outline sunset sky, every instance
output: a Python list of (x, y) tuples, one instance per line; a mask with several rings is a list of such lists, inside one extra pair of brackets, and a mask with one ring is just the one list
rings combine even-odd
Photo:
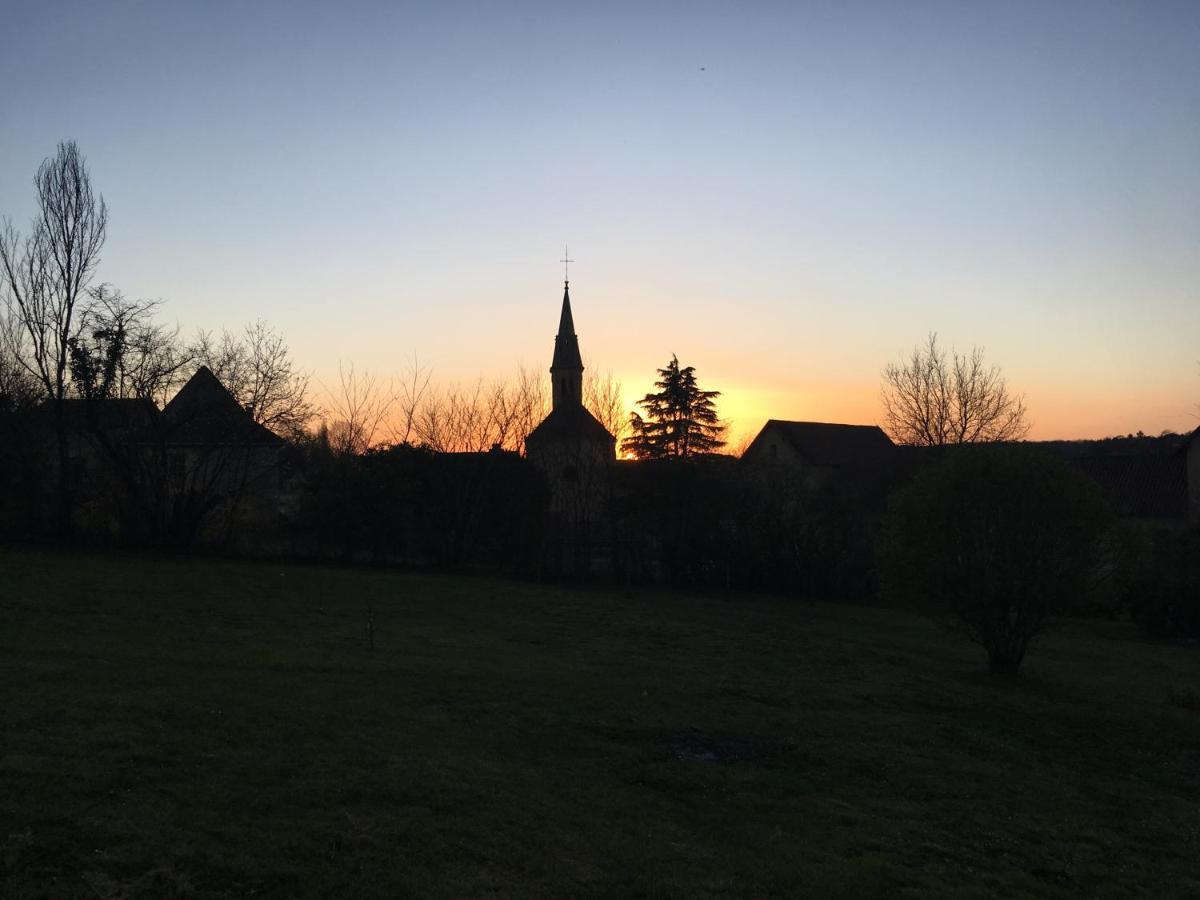
[(236, 327), (260, 316), (283, 330), (300, 362), (328, 382), (341, 360), (388, 374), (417, 353), (442, 383), (549, 365), (562, 290), (562, 245), (570, 243), (573, 309), (586, 361), (621, 378), (631, 402), (673, 353), (697, 369), (702, 385), (726, 392), (720, 411), (745, 432), (769, 417), (864, 423), (879, 421), (879, 370), (933, 330), (960, 349), (979, 343), (1027, 399), (1037, 439), (1195, 428), (1200, 418), (1200, 2), (1038, 3), (402, 4), (8, 3), (0, 30), (0, 211), (24, 228), (33, 210), (32, 174), (60, 140), (76, 139), (112, 212), (101, 276), (133, 297), (161, 297), (184, 329)]

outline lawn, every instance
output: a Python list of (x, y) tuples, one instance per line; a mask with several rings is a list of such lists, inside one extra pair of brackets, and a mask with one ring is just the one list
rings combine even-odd
[[(869, 896), (1037, 897), (1200, 896), (1200, 714), (1185, 701), (1200, 694), (1200, 649), (1146, 642), (1126, 623), (1069, 622), (1035, 643), (1019, 680), (988, 677), (981, 652), (925, 618), (899, 611), (750, 596), (712, 596), (657, 590), (618, 591), (332, 567), (85, 554), (0, 548), (0, 897), (484, 896)], [(373, 650), (366, 636), (370, 608), (377, 624)]]

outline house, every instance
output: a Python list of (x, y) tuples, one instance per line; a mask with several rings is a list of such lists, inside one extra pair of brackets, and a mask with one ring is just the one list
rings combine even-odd
[(27, 491), (27, 530), (58, 530), (65, 520), (74, 534), (89, 540), (187, 543), (197, 539), (210, 543), (261, 543), (258, 538), (277, 531), (278, 520), (287, 496), (282, 459), (286, 441), (254, 421), (209, 369), (202, 366), (161, 412), (148, 400), (123, 398), (71, 399), (41, 405), (29, 415), (30, 442), (36, 462)]
[(887, 488), (895, 477), (899, 450), (879, 426), (815, 422), (789, 421), (772, 419), (767, 422), (742, 455), (743, 464), (774, 482), (798, 483), (808, 490), (839, 489), (854, 492), (872, 505), (881, 505)]
[(155, 430), (143, 436), (144, 451), (161, 457), (166, 496), (180, 540), (198, 539), (206, 543), (259, 543), (254, 536), (276, 531), (277, 519), (288, 503), (283, 455), (286, 441), (253, 419), (208, 367), (202, 366), (167, 404), (160, 416)]

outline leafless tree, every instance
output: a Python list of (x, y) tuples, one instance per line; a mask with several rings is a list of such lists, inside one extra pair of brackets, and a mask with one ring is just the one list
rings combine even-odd
[(496, 425), (495, 442), (508, 449), (523, 453), (525, 437), (538, 425), (548, 412), (548, 403), (544, 380), (540, 373), (522, 366), (518, 370), (513, 380), (496, 387), (493, 418)]
[(67, 437), (63, 403), (70, 383), (69, 346), (74, 333), (76, 308), (95, 274), (106, 235), (107, 208), (103, 198), (94, 194), (85, 160), (74, 142), (59, 143), (55, 157), (44, 159), (34, 179), (39, 208), (28, 235), (22, 236), (6, 218), (0, 231), (0, 295), (8, 320), (16, 326), (3, 331), (8, 356), (22, 367), (36, 383), (39, 395), (54, 404), (54, 426), (57, 455), (57, 529), (64, 537), (71, 531)]
[(481, 378), (468, 385), (456, 384), (442, 390), (428, 389), (415, 417), (413, 431), (419, 443), (441, 452), (484, 452), (495, 446), (519, 452), (523, 450), (525, 438), (545, 415), (547, 405), (543, 379), (522, 367), (512, 379), (499, 379), (489, 382)]
[(18, 351), (22, 341), (21, 327), (14, 316), (0, 307), (0, 413), (25, 408), (35, 403), (39, 393), (39, 383), (22, 363)]
[(383, 430), (391, 414), (396, 395), (392, 385), (381, 380), (372, 372), (357, 372), (353, 364), (345, 365), (339, 363), (339, 382), (335, 388), (325, 387), (326, 402), (325, 411), (330, 424), (328, 430), (331, 450), (340, 455), (362, 454), (378, 443), (378, 436)]
[(618, 447), (627, 434), (629, 423), (629, 413), (624, 404), (621, 382), (613, 376), (611, 371), (601, 372), (589, 366), (585, 371), (583, 386), (583, 404), (592, 414), (617, 440)]
[(428, 392), (432, 373), (430, 368), (422, 364), (415, 354), (405, 373), (396, 379), (396, 388), (393, 404), (393, 412), (390, 424), (391, 432), (390, 437), (392, 444), (409, 444), (413, 439), (416, 432), (417, 417)]
[(885, 367), (881, 392), (885, 429), (899, 443), (918, 445), (938, 445), (1020, 440), (1030, 431), (1023, 396), (1010, 393), (1000, 368), (985, 364), (983, 349), (976, 347), (968, 354), (960, 354), (953, 350), (948, 354), (938, 345), (936, 333), (931, 333), (925, 343), (914, 348), (910, 357)]
[(102, 284), (88, 291), (88, 297), (81, 307), (77, 332), (70, 340), (70, 361), (75, 393), (97, 399), (106, 397), (147, 399), (162, 407), (182, 383), (192, 358), (192, 352), (181, 344), (178, 325), (172, 329), (154, 321), (162, 303), (157, 300), (130, 301), (109, 285)]
[[(736, 441), (732, 442), (726, 446), (725, 451), (726, 455), (741, 458), (755, 438), (757, 434), (749, 432), (741, 434)], [(725, 426), (731, 430), (735, 424), (731, 421), (727, 421)]]
[(431, 389), (418, 414), (415, 429), (419, 442), (438, 452), (482, 452), (490, 447), (490, 438), (485, 396), (487, 388), (482, 378), (470, 385), (455, 384), (443, 390)]
[(190, 350), (196, 362), (209, 368), (257, 422), (285, 437), (295, 438), (303, 434), (306, 426), (315, 416), (316, 410), (309, 398), (310, 374), (299, 369), (293, 360), (283, 336), (264, 321), (258, 320), (246, 326), (241, 336), (223, 330), (218, 338), (210, 332), (200, 331)]
[(44, 159), (34, 180), (39, 206), (29, 234), (23, 238), (7, 218), (0, 233), (0, 279), (6, 308), (18, 326), (15, 334), (5, 334), (10, 353), (37, 380), (41, 393), (49, 400), (62, 401), (69, 387), (69, 341), (74, 335), (76, 310), (94, 275), (106, 235), (107, 211), (105, 201), (93, 193), (85, 160), (74, 141), (59, 144), (55, 157)]

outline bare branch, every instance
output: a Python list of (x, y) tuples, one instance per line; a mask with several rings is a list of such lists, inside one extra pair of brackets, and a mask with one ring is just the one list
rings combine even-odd
[(28, 236), (22, 238), (7, 219), (0, 235), (0, 279), (6, 311), (19, 324), (20, 338), (6, 337), (8, 348), (23, 368), (36, 378), (46, 399), (62, 400), (69, 387), (69, 343), (76, 333), (75, 311), (97, 268), (107, 229), (107, 208), (103, 198), (94, 196), (85, 160), (74, 142), (59, 143), (56, 155), (43, 161), (34, 180), (39, 207)]
[(938, 346), (936, 333), (930, 333), (924, 345), (915, 347), (909, 359), (885, 366), (881, 394), (885, 428), (898, 443), (930, 446), (979, 442), (1021, 440), (1029, 431), (1023, 395), (1011, 395), (999, 367), (987, 366), (982, 348), (974, 348), (965, 356), (951, 350), (949, 356)]

